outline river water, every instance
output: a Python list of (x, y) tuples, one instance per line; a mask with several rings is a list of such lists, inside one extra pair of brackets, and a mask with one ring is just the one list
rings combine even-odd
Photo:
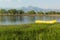
[(0, 16), (0, 25), (15, 25), (24, 24), (35, 23), (35, 20), (46, 20), (44, 21), (51, 20), (57, 20), (57, 22), (60, 22), (60, 16)]

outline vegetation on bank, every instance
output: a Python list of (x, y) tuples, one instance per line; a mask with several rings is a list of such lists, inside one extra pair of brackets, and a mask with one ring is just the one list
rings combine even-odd
[(59, 28), (60, 24), (60, 23), (57, 23), (53, 24), (29, 24), (15, 25), (0, 25), (0, 40), (60, 40), (60, 26)]
[(40, 33), (40, 38), (41, 36), (42, 40), (60, 40), (60, 23), (58, 24), (59, 23), (52, 25), (47, 29), (43, 32)]
[(3, 9), (0, 9), (0, 13), (1, 15), (4, 14), (14, 14), (12, 15), (19, 14), (38, 14), (42, 15), (45, 14), (43, 15), (47, 14), (45, 15), (54, 14), (60, 14), (60, 12), (53, 11), (43, 12), (44, 11), (37, 12), (33, 10), (32, 10), (25, 12), (24, 10), (20, 10), (12, 9), (7, 10)]

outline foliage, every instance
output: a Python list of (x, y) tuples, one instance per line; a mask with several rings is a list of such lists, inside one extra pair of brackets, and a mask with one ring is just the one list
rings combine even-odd
[(42, 14), (41, 15), (45, 13), (43, 12), (38, 12), (38, 14)]
[(44, 32), (40, 33), (40, 36), (38, 36), (42, 39), (40, 40), (60, 40), (60, 23), (57, 23), (53, 25), (46, 29)]
[(7, 13), (7, 10), (3, 9), (0, 9), (0, 14)]
[(60, 23), (57, 23), (53, 24), (30, 24), (16, 25), (1, 25), (0, 28), (0, 40), (60, 40)]
[(50, 25), (51, 24), (26, 24), (22, 25), (9, 25), (11, 26), (7, 25), (1, 25), (0, 28), (0, 40), (39, 40), (39, 36), (38, 36), (42, 31), (43, 33), (43, 31), (46, 27)]
[(45, 12), (41, 11), (37, 12), (33, 10), (32, 10), (25, 12), (24, 10), (18, 9), (20, 10), (15, 9), (11, 9), (7, 10), (3, 9), (0, 9), (0, 14), (4, 14), (2, 13), (6, 14), (4, 13), (9, 14), (38, 14), (40, 15), (44, 14), (42, 15), (49, 14), (60, 14), (60, 12), (52, 11)]
[(18, 14), (23, 14), (26, 13), (22, 10), (18, 10)]
[(17, 10), (15, 9), (12, 9), (8, 10), (8, 13), (12, 14), (16, 14), (17, 12)]
[(33, 10), (26, 12), (29, 14), (35, 14), (37, 13)]
[(57, 14), (59, 12), (52, 11), (48, 11), (50, 12), (46, 12), (45, 14)]

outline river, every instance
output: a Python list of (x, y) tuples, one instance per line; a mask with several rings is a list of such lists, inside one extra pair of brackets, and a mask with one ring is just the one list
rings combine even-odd
[(35, 20), (46, 20), (44, 21), (51, 20), (57, 20), (57, 22), (60, 22), (60, 16), (0, 16), (0, 25), (15, 25), (24, 24), (35, 23)]

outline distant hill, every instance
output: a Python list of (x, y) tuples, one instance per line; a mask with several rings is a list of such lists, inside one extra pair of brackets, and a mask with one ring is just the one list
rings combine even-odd
[[(60, 9), (44, 9), (37, 7), (27, 6), (29, 7), (27, 7), (15, 8), (18, 10), (22, 9), (23, 10), (26, 12), (32, 10), (36, 11), (37, 12), (41, 11), (45, 12), (50, 11), (56, 11), (60, 12)], [(9, 8), (4, 8), (8, 10)], [(10, 9), (11, 9), (12, 8), (10, 8)]]
[(37, 7), (28, 6), (30, 7), (25, 8), (27, 7), (22, 7), (21, 9), (25, 11), (28, 11), (33, 10), (37, 12), (37, 11), (41, 11), (45, 10)]
[(26, 12), (32, 10), (36, 11), (37, 12), (41, 11), (45, 12), (50, 11), (56, 11), (60, 12), (60, 9), (43, 9), (38, 7), (34, 7), (30, 6), (29, 7), (25, 7), (19, 8), (25, 11)]

